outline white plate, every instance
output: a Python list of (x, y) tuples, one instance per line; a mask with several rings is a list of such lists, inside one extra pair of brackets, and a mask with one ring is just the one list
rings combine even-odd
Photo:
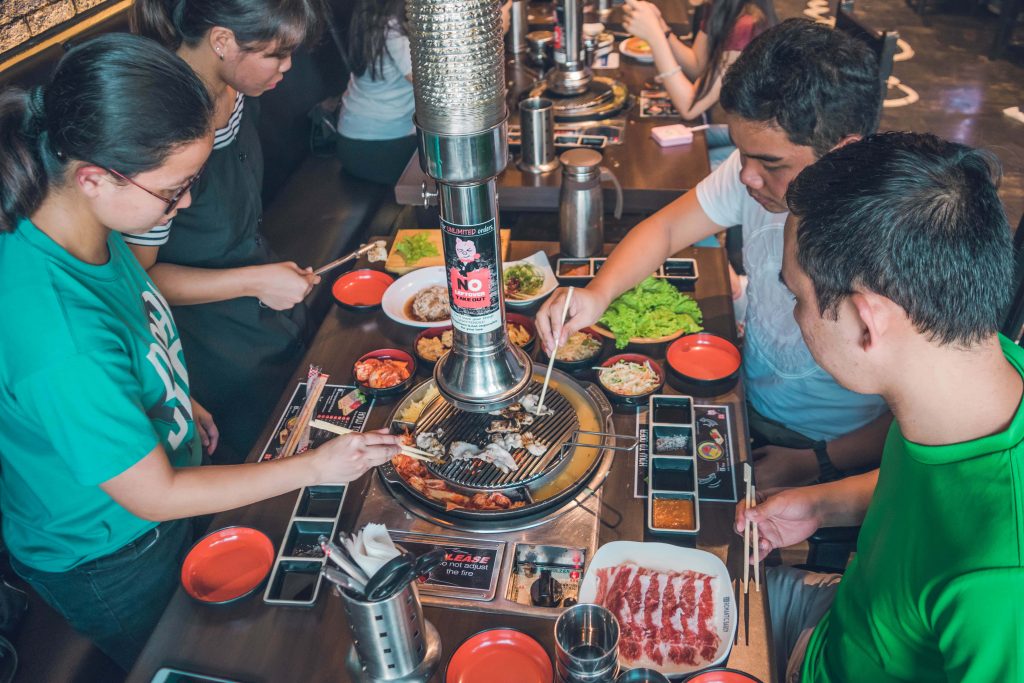
[(635, 51), (629, 47), (630, 41), (637, 40), (635, 37), (634, 38), (624, 39), (619, 45), (619, 49), (620, 53), (640, 62), (645, 63), (653, 63), (654, 59), (653, 52), (647, 52), (647, 53)]
[(382, 308), (386, 315), (398, 323), (414, 327), (425, 328), (444, 326), (450, 324), (450, 318), (436, 321), (426, 322), (413, 319), (406, 314), (405, 309), (407, 301), (420, 291), (431, 286), (436, 286), (446, 287), (445, 266), (430, 266), (415, 270), (399, 278), (386, 289), (381, 302)]
[(503, 263), (503, 269), (507, 270), (511, 266), (527, 263), (533, 265), (544, 273), (544, 282), (540, 291), (536, 294), (528, 298), (515, 300), (505, 297), (506, 307), (513, 308), (524, 308), (545, 298), (558, 287), (558, 282), (547, 256), (543, 251), (539, 251), (524, 259)]
[[(597, 597), (597, 570), (631, 562), (641, 567), (657, 571), (675, 571), (692, 570), (715, 577), (715, 607), (714, 622), (720, 643), (714, 660), (694, 667), (670, 664), (653, 667), (662, 673), (671, 676), (688, 673), (720, 664), (727, 658), (735, 637), (737, 615), (731, 581), (726, 567), (718, 557), (704, 551), (660, 543), (646, 543), (627, 541), (610, 542), (599, 548), (591, 560), (579, 588), (579, 603), (593, 603)], [(623, 667), (632, 668), (628, 663), (620, 661)]]

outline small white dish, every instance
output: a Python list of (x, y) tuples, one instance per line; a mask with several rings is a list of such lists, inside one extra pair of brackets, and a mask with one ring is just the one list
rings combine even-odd
[[(598, 570), (632, 562), (639, 567), (660, 572), (678, 572), (689, 570), (713, 576), (714, 613), (713, 620), (714, 629), (720, 639), (715, 659), (692, 666), (666, 663), (660, 666), (644, 663), (639, 665), (652, 668), (667, 676), (674, 677), (721, 664), (727, 658), (735, 639), (737, 617), (736, 602), (729, 573), (722, 561), (715, 555), (704, 551), (667, 544), (626, 541), (616, 541), (601, 546), (591, 559), (579, 588), (579, 603), (595, 603), (598, 597)], [(620, 665), (626, 668), (634, 668), (639, 664), (623, 660), (620, 655)]]
[(519, 299), (504, 298), (507, 307), (515, 309), (525, 308), (545, 298), (558, 287), (558, 281), (547, 256), (543, 251), (538, 251), (527, 258), (503, 263), (503, 271), (507, 271), (509, 267), (522, 264), (529, 264), (534, 266), (544, 274), (544, 282), (539, 292), (527, 298)]
[(653, 53), (650, 49), (643, 51), (637, 48), (638, 44), (647, 42), (634, 36), (624, 40), (619, 44), (619, 52), (639, 62), (646, 63), (654, 63), (654, 58)]
[(433, 286), (446, 287), (445, 266), (430, 266), (415, 270), (399, 278), (386, 289), (381, 302), (382, 309), (389, 318), (401, 324), (421, 328), (426, 328), (444, 326), (450, 324), (450, 318), (434, 321), (420, 321), (409, 316), (406, 311), (406, 306), (410, 299), (423, 289)]

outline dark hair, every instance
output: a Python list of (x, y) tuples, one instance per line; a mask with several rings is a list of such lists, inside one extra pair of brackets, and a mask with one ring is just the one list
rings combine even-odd
[(880, 116), (882, 97), (876, 56), (866, 44), (844, 33), (805, 19), (790, 19), (766, 31), (750, 43), (724, 76), (720, 100), (724, 109), (745, 119), (780, 126), (794, 144), (812, 147), (818, 156), (824, 155), (847, 135), (867, 136), (875, 131)]
[(100, 36), (72, 49), (60, 60), (49, 84), (29, 92), (13, 87), (0, 92), (0, 215), (0, 232), (11, 231), (19, 219), (33, 213), (45, 198), (50, 188), (62, 184), (67, 166), (73, 160), (86, 161), (130, 177), (160, 166), (174, 149), (210, 133), (214, 108), (204, 85), (184, 61), (155, 42), (128, 34), (119, 33)]
[(405, 0), (357, 0), (349, 26), (347, 56), (349, 69), (356, 76), (361, 76), (369, 70), (372, 78), (377, 79), (382, 75), (384, 56), (388, 53), (386, 39), (389, 25), (393, 21), (397, 22), (398, 32), (407, 36), (408, 28), (405, 13)]
[(722, 60), (726, 44), (743, 12), (751, 12), (758, 21), (758, 25), (761, 29), (776, 25), (778, 21), (772, 0), (713, 0), (706, 23), (703, 29), (707, 35), (708, 43), (708, 60), (703, 71), (699, 76), (696, 97), (697, 101), (708, 93), (716, 80), (722, 67)]
[(131, 31), (155, 39), (171, 49), (176, 49), (182, 44), (196, 46), (211, 28), (218, 26), (231, 30), (242, 50), (254, 50), (277, 41), (279, 52), (288, 53), (307, 40), (314, 41), (318, 38), (325, 9), (322, 0), (135, 0), (131, 15)]
[(1014, 265), (1010, 229), (996, 189), (1000, 173), (995, 156), (927, 134), (885, 133), (843, 146), (806, 168), (789, 186), (787, 197), (790, 210), (800, 221), (797, 233), (797, 260), (813, 283), (821, 314), (836, 317), (838, 304), (858, 286), (883, 295), (903, 308), (916, 328), (938, 343), (970, 345), (996, 333), (1011, 292)]

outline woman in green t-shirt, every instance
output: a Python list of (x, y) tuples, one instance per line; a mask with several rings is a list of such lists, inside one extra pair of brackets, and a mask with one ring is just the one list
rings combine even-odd
[(190, 189), (208, 159), (213, 142), (212, 101), (200, 80), (184, 61), (151, 40), (115, 33), (74, 47), (60, 62), (50, 83), (29, 93), (13, 88), (0, 93), (0, 280), (0, 494), (4, 538), (16, 571), (71, 623), (126, 669), (132, 664), (175, 589), (179, 564), (192, 539), (189, 518), (242, 506), (312, 484), (350, 481), (397, 452), (396, 437), (375, 433), (341, 437), (302, 455), (271, 463), (199, 468), (200, 441), (214, 452), (219, 434), (211, 416), (192, 399), (179, 335), (167, 303), (125, 245), (121, 235), (141, 232), (168, 221), (191, 202)]

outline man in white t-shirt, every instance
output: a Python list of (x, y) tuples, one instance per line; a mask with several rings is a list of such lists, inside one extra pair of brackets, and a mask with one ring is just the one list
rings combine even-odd
[(550, 297), (537, 316), (538, 332), (549, 350), (557, 333), (564, 339), (573, 332), (596, 322), (614, 298), (646, 277), (671, 255), (732, 225), (742, 226), (743, 262), (748, 277), (743, 370), (759, 487), (763, 489), (837, 478), (842, 472), (876, 466), (891, 418), (882, 397), (860, 395), (843, 388), (813, 361), (793, 317), (793, 299), (779, 279), (783, 249), (783, 233), (787, 210), (784, 196), (792, 179), (828, 151), (872, 133), (878, 124), (882, 98), (876, 58), (866, 45), (842, 33), (806, 20), (793, 18), (766, 31), (749, 45), (725, 75), (720, 99), (737, 151), (694, 189), (635, 227), (617, 247), (591, 284), (573, 295), (568, 323), (560, 327), (564, 290)]

